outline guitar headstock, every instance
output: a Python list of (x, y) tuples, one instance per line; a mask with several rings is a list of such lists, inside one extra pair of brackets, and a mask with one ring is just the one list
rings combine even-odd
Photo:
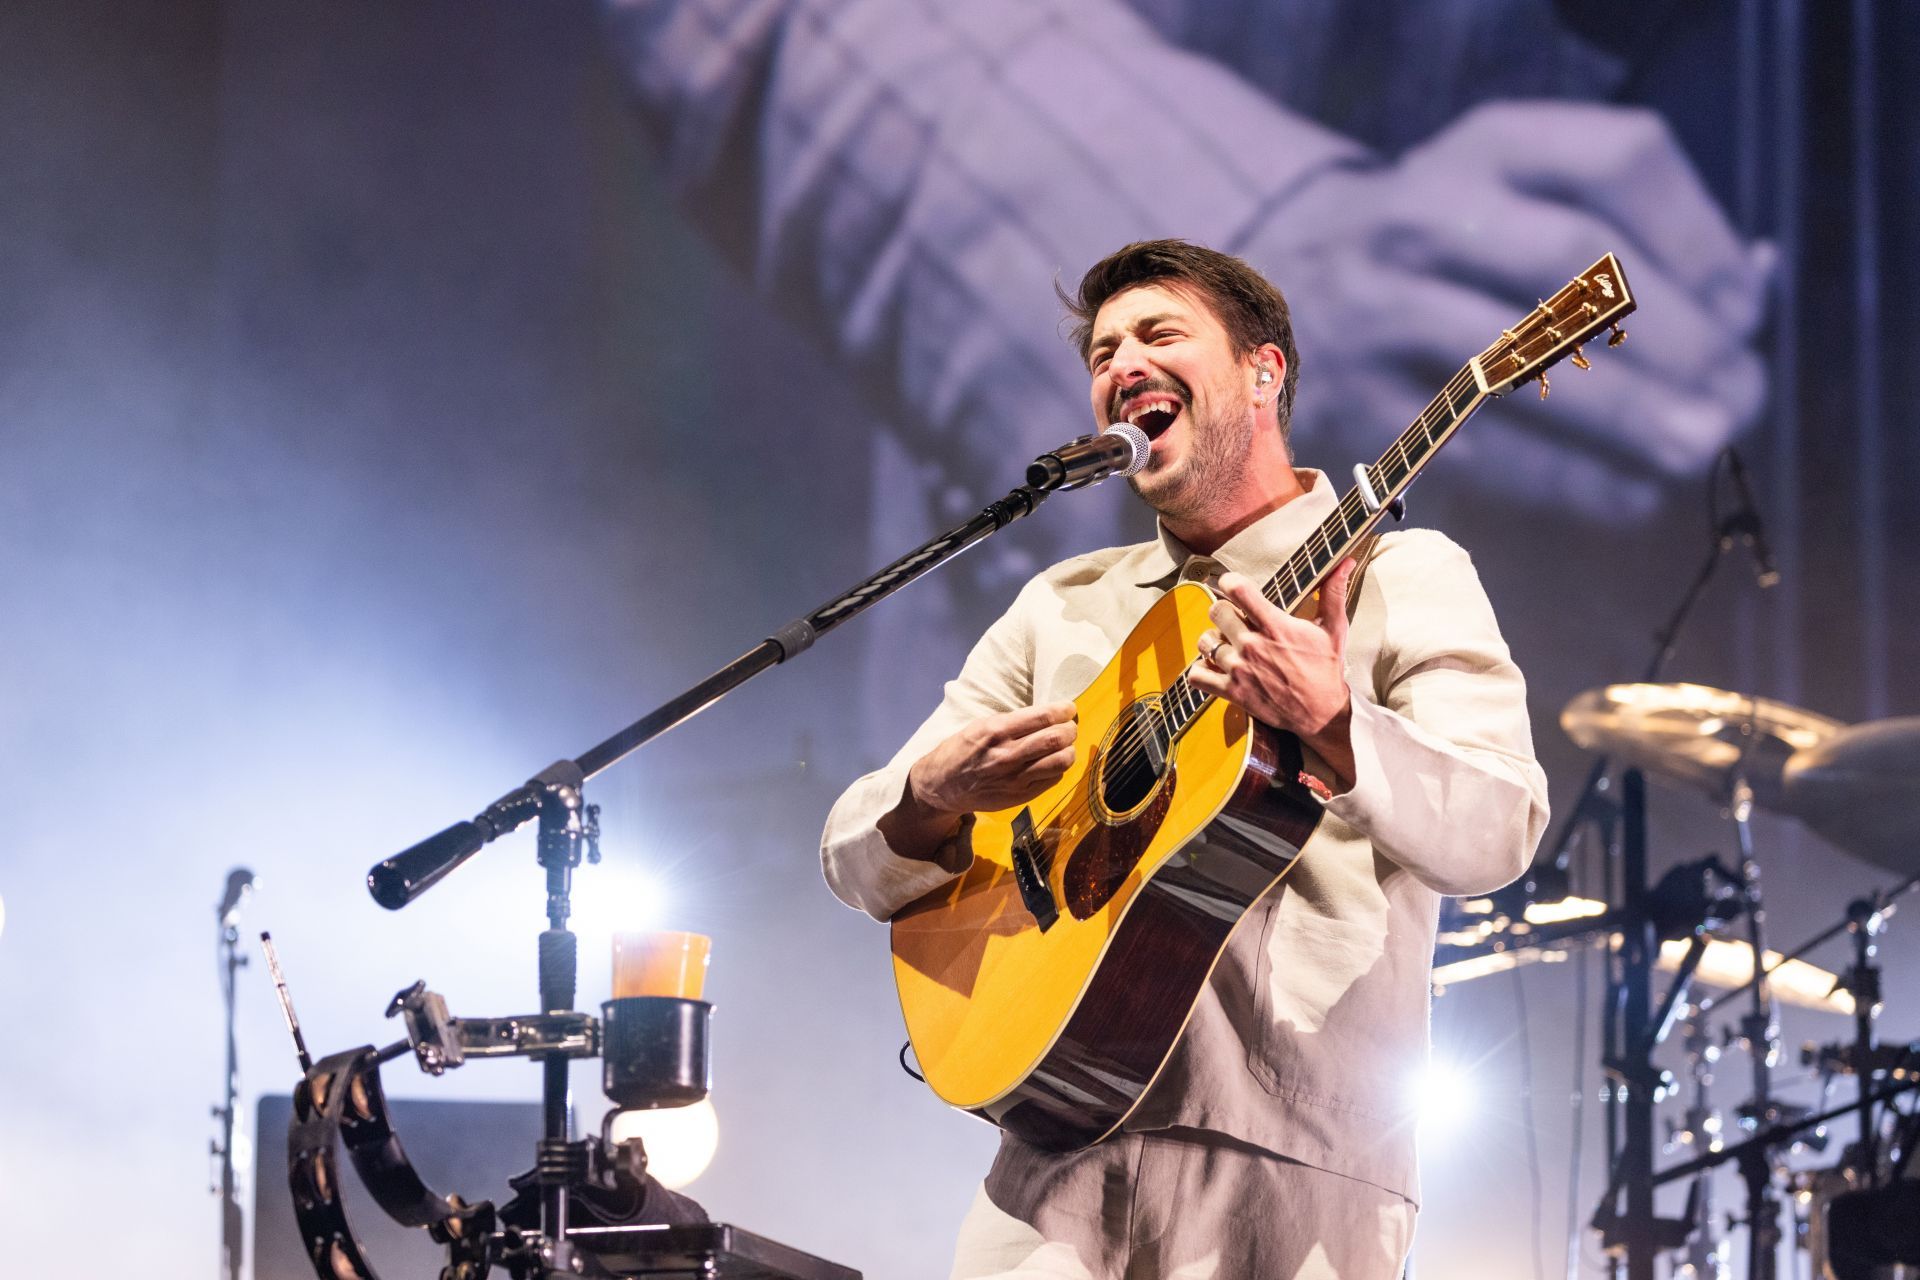
[(1585, 369), (1589, 364), (1580, 347), (1603, 329), (1612, 329), (1606, 345), (1616, 346), (1627, 337), (1617, 322), (1637, 306), (1615, 255), (1606, 255), (1533, 310), (1471, 363), (1486, 393), (1501, 395), (1526, 380), (1540, 379), (1542, 399), (1547, 395), (1546, 369), (1569, 355), (1577, 367)]

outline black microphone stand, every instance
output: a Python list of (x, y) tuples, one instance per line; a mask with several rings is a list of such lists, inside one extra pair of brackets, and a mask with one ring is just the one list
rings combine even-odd
[(220, 918), (220, 948), (225, 1030), (225, 1067), (223, 1101), (211, 1112), (220, 1125), (220, 1134), (211, 1147), (220, 1160), (219, 1184), (216, 1190), (221, 1199), (222, 1247), (221, 1274), (228, 1280), (241, 1280), (244, 1249), (244, 1215), (238, 1194), (234, 1152), (234, 1136), (237, 1118), (238, 1078), (236, 1027), (237, 971), (247, 965), (247, 957), (239, 951), (237, 904)]
[[(559, 761), (467, 822), (457, 823), (371, 868), (367, 878), (372, 897), (389, 910), (406, 906), (495, 839), (537, 818), (539, 863), (546, 872), (548, 929), (539, 936), (539, 985), (545, 1013), (571, 1010), (576, 989), (577, 939), (567, 927), (572, 870), (583, 860), (597, 861), (597, 807), (582, 803), (584, 781), (701, 711), (760, 673), (803, 652), (818, 638), (1011, 523), (1032, 513), (1055, 487), (1083, 487), (1089, 480), (1071, 484), (1030, 483), (1016, 488), (963, 523), (925, 543), (819, 607), (777, 629), (774, 634), (706, 678), (576, 758)], [(568, 1193), (584, 1176), (585, 1154), (569, 1137), (568, 1058), (557, 1053), (544, 1061), (543, 1136), (537, 1148), (536, 1179), (541, 1188), (541, 1241), (533, 1242), (534, 1272), (569, 1274), (581, 1265), (567, 1239)]]

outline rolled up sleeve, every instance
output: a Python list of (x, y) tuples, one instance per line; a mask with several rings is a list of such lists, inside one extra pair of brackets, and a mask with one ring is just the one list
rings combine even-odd
[(832, 807), (821, 839), (822, 867), (830, 889), (844, 902), (882, 921), (890, 920), (899, 909), (962, 873), (971, 862), (970, 814), (933, 860), (905, 857), (889, 846), (877, 823), (901, 801), (911, 765), (945, 738), (978, 718), (1032, 704), (1033, 600), (1043, 586), (1038, 579), (1028, 584), (1010, 610), (991, 626), (972, 650), (958, 677), (947, 683), (941, 703), (886, 766), (856, 780)]

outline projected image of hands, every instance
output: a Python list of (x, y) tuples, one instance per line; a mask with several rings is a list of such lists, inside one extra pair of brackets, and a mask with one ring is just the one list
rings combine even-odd
[[(1643, 506), (1650, 482), (1696, 474), (1759, 413), (1765, 390), (1764, 372), (1751, 344), (1764, 312), (1770, 252), (1738, 238), (1659, 118), (1642, 111), (1576, 103), (1504, 102), (1477, 107), (1394, 163), (1332, 170), (1314, 178), (1272, 225), (1258, 247), (1294, 292), (1307, 378), (1333, 393), (1303, 397), (1295, 428), (1306, 442), (1408, 422), (1471, 346), (1490, 339), (1604, 248), (1620, 254), (1641, 309), (1627, 324), (1633, 339), (1595, 359), (1597, 383), (1537, 403), (1531, 385), (1514, 391), (1521, 402), (1470, 427), (1459, 442), (1501, 462), (1482, 477), (1489, 486), (1529, 485), (1537, 496), (1595, 513), (1628, 513)], [(1563, 364), (1553, 378), (1583, 377)]]
[(1293, 303), (1302, 367), (1294, 440), (1299, 462), (1338, 472), (1377, 455), (1463, 362), (1604, 252), (1618, 253), (1640, 303), (1626, 345), (1593, 355), (1592, 373), (1556, 369), (1551, 400), (1527, 386), (1482, 414), (1442, 456), (1450, 492), (1515, 500), (1615, 523), (1637, 521), (1757, 419), (1767, 388), (1753, 344), (1766, 310), (1771, 252), (1737, 233), (1664, 119), (1647, 109), (1610, 103), (1635, 68), (1566, 26), (1556, 5), (1512, 0), (1469, 6), (1417, 0), (1359, 21), (1335, 6), (1288, 0), (1202, 6), (1179, 0), (982, 0), (958, 7), (921, 0), (768, 0), (740, 6), (677, 0), (605, 0), (633, 101), (663, 145), (664, 168), (703, 224), (735, 229), (717, 238), (775, 305), (821, 335), (912, 451), (950, 482), (985, 489), (1011, 462), (1085, 423), (1085, 373), (1062, 339), (1051, 289), (1129, 240), (1176, 235), (1239, 254), (1277, 281)]

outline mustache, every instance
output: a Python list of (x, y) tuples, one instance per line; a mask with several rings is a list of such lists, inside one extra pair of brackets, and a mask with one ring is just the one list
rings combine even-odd
[(1113, 396), (1109, 409), (1109, 421), (1119, 421), (1122, 409), (1125, 404), (1147, 394), (1156, 393), (1171, 395), (1178, 399), (1184, 408), (1191, 408), (1190, 393), (1186, 388), (1169, 378), (1156, 377), (1131, 386)]

